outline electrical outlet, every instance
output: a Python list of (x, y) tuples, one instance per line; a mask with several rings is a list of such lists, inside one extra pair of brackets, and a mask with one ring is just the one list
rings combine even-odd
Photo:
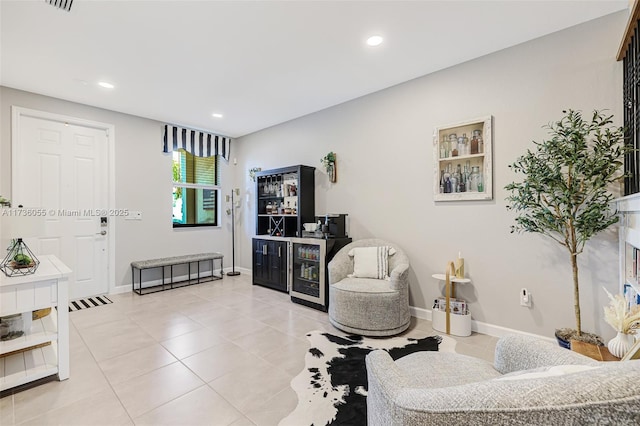
[(527, 289), (523, 287), (520, 291), (520, 304), (521, 306), (530, 307), (532, 306), (531, 295)]

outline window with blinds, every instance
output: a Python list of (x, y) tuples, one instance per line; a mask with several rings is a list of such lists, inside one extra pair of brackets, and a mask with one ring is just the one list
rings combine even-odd
[(194, 226), (216, 226), (218, 222), (218, 202), (219, 197), (218, 156), (204, 157), (198, 157), (182, 149), (173, 151), (173, 227)]
[(638, 29), (636, 28), (624, 60), (624, 79), (623, 88), (624, 110), (624, 124), (626, 131), (625, 137), (627, 145), (633, 148), (626, 153), (625, 158), (625, 183), (624, 187), (625, 195), (640, 192), (640, 112), (638, 102), (638, 89), (640, 82), (640, 47), (638, 41)]
[(625, 175), (624, 191), (626, 195), (640, 192), (640, 82), (640, 36), (639, 32), (640, 12), (639, 2), (636, 0), (633, 5), (625, 33), (616, 58), (623, 61), (623, 96), (625, 139), (625, 144), (630, 148), (625, 155), (624, 167)]

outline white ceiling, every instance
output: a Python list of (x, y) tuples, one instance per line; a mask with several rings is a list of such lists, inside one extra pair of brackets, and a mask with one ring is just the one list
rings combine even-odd
[[(259, 1), (102, 1), (74, 0), (71, 12), (59, 10), (40, 0), (0, 0), (0, 84), (94, 106), (237, 137), (299, 117), (495, 51), (627, 8), (629, 0), (569, 1)], [(373, 34), (383, 35), (385, 42), (374, 49), (365, 45), (365, 39)], [(112, 91), (95, 85), (101, 79), (117, 86)], [(212, 118), (214, 112), (224, 114), (224, 118)]]

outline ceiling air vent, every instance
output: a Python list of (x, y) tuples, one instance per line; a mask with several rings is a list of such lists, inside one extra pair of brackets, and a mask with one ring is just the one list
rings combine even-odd
[(70, 11), (73, 1), (74, 0), (43, 0), (46, 2), (54, 6), (67, 11)]

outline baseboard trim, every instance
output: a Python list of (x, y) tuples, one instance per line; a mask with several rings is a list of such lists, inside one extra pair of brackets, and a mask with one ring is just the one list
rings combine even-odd
[[(236, 266), (234, 270), (241, 273), (242, 274), (252, 275), (252, 270), (250, 269)], [(223, 270), (225, 274), (228, 272), (230, 272), (234, 269), (231, 267), (225, 267)]]
[[(554, 338), (535, 334), (505, 327), (486, 323), (478, 321), (472, 319), (471, 324), (472, 331), (496, 337), (502, 337), (506, 335), (512, 334), (525, 335), (552, 342), (557, 342)], [(432, 314), (431, 310), (410, 306), (411, 315), (417, 318), (432, 321)]]
[(131, 284), (127, 284), (125, 285), (117, 286), (113, 288), (109, 291), (109, 294), (117, 294), (131, 292), (132, 290), (132, 286)]

